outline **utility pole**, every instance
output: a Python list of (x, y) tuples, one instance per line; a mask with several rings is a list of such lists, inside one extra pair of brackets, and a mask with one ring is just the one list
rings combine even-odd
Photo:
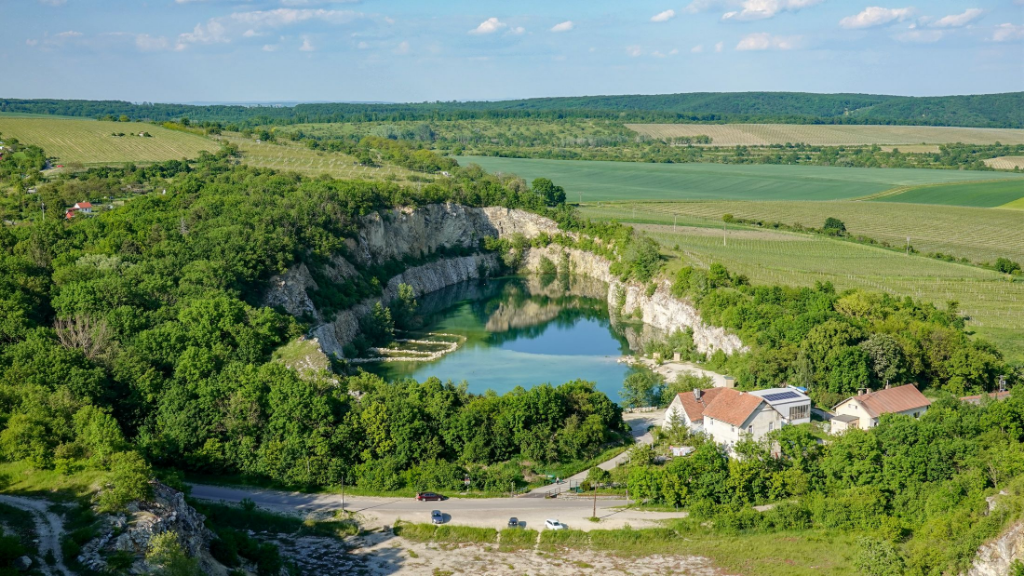
[(593, 509), (592, 518), (596, 518), (596, 514), (597, 488), (595, 483), (592, 487), (592, 488), (594, 492), (593, 505)]
[(723, 221), (723, 246), (727, 248), (727, 223)]
[(907, 239), (906, 248), (906, 255), (910, 256), (909, 255), (910, 243), (910, 238), (908, 235)]
[(677, 216), (678, 215), (674, 215), (673, 229), (673, 233), (675, 233), (676, 232)]
[(512, 482), (511, 480), (510, 497), (510, 498), (514, 498), (515, 483), (514, 479)]
[(343, 475), (342, 478), (341, 486), (342, 504), (342, 511), (344, 514), (345, 510), (345, 490), (344, 492), (345, 484), (345, 480)]

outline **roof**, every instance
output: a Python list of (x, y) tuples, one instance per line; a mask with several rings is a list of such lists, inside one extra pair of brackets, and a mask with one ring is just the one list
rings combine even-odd
[(92, 204), (89, 202), (80, 202), (73, 205), (77, 208), (92, 208)]
[(856, 422), (860, 420), (858, 417), (850, 415), (836, 415), (830, 419), (846, 423)]
[(704, 411), (704, 416), (736, 426), (742, 426), (750, 416), (764, 401), (761, 397), (748, 393), (740, 392), (734, 389), (722, 389), (715, 399), (708, 404)]
[(701, 399), (697, 400), (693, 392), (684, 392), (678, 394), (683, 408), (688, 419), (693, 422), (702, 420), (705, 409), (719, 394), (724, 388), (711, 388), (701, 390)]
[(981, 404), (982, 398), (986, 396), (993, 400), (998, 401), (1004, 400), (1010, 397), (1010, 391), (1002, 391), (1000, 392), (995, 392), (984, 394), (961, 397), (959, 401), (976, 404)]
[(851, 400), (856, 400), (861, 403), (872, 418), (876, 418), (885, 413), (896, 413), (929, 406), (931, 402), (912, 384), (880, 390), (852, 397), (842, 403)]
[(785, 388), (774, 388), (752, 391), (749, 393), (761, 397), (771, 405), (780, 404), (787, 404), (797, 402), (809, 401), (809, 397), (797, 389), (790, 387)]

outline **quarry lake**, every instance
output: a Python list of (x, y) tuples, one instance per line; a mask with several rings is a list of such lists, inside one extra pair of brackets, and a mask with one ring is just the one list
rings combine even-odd
[(400, 361), (365, 364), (364, 368), (387, 379), (412, 378), (421, 381), (431, 377), (456, 383), (466, 381), (470, 392), (480, 394), (490, 390), (502, 394), (519, 387), (528, 388), (545, 383), (556, 385), (577, 379), (591, 381), (614, 401), (621, 402), (619, 393), (629, 368), (616, 360), (631, 353), (626, 329), (613, 325), (609, 317), (605, 284), (587, 279), (572, 280), (552, 278), (506, 278), (467, 282), (419, 297), (419, 312), (423, 319), (422, 328), (407, 337), (419, 340), (433, 339), (462, 342), (458, 349), (432, 361)]

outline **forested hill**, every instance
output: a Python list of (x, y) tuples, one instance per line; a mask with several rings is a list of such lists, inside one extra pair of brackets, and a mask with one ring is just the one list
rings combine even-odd
[(702, 93), (545, 98), (491, 102), (433, 102), (400, 104), (367, 104), (333, 103), (301, 104), (291, 107), (133, 103), (118, 101), (0, 99), (0, 113), (46, 114), (85, 117), (126, 116), (133, 119), (163, 121), (185, 117), (197, 122), (219, 122), (240, 127), (257, 125), (332, 122), (425, 120), (451, 120), (477, 118), (601, 118), (637, 122), (751, 122), (805, 124), (886, 124), (1024, 128), (1024, 92), (984, 95), (929, 97), (913, 97), (855, 94), (821, 94), (782, 92), (746, 92), (742, 93)]

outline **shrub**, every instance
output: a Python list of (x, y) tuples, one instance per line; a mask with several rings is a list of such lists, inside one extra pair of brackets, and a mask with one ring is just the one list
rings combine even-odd
[(152, 473), (150, 467), (140, 455), (134, 452), (122, 452), (111, 455), (111, 482), (99, 497), (99, 507), (101, 512), (116, 512), (121, 510), (130, 502), (136, 500), (145, 500), (151, 496), (151, 488), (149, 483)]

